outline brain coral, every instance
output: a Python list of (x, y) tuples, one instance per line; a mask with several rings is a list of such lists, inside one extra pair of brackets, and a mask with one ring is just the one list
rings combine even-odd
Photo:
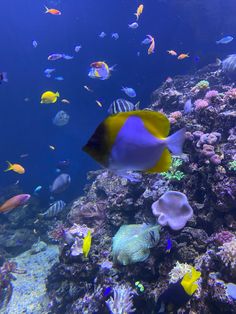
[(144, 224), (135, 224), (131, 225), (122, 225), (116, 234), (113, 239), (112, 253), (114, 262), (117, 262), (123, 265), (126, 265), (134, 263), (143, 261), (147, 259), (150, 253), (149, 249), (155, 246), (158, 242), (160, 238), (159, 231), (161, 226), (152, 226)]
[(188, 220), (192, 217), (193, 211), (190, 205), (189, 205), (187, 197), (183, 193), (176, 191), (168, 191), (161, 196), (158, 201), (154, 202), (152, 205), (152, 211), (154, 215), (158, 218), (158, 223), (163, 226), (169, 225), (171, 229), (175, 230), (179, 230), (183, 228), (186, 224)]

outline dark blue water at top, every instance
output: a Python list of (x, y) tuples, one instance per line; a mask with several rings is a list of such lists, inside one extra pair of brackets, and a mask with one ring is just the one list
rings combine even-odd
[[(130, 30), (127, 25), (135, 21), (134, 13), (140, 2), (123, 0), (64, 0), (59, 1), (1, 0), (0, 7), (0, 39), (1, 44), (0, 55), (0, 71), (8, 71), (9, 83), (0, 85), (0, 188), (19, 180), (24, 192), (31, 193), (38, 184), (42, 185), (46, 190), (56, 176), (55, 170), (58, 160), (68, 159), (72, 162), (69, 170), (72, 180), (71, 188), (63, 197), (68, 201), (80, 193), (85, 182), (87, 171), (100, 168), (92, 159), (80, 150), (95, 128), (107, 114), (108, 105), (115, 99), (123, 96), (121, 90), (122, 85), (134, 87), (143, 109), (150, 103), (150, 94), (164, 80), (169, 76), (190, 73), (198, 68), (236, 51), (236, 40), (228, 45), (216, 45), (215, 41), (226, 35), (236, 36), (235, 1), (207, 0), (186, 1), (176, 0), (167, 1), (149, 0), (142, 1), (145, 10), (140, 18), (138, 30)], [(89, 63), (104, 59), (109, 65), (118, 64), (109, 81), (96, 81), (88, 78)], [(68, 98), (72, 104), (64, 105), (59, 101), (55, 104), (48, 105), (40, 104), (40, 95), (47, 90), (59, 91), (61, 98)], [(69, 124), (64, 127), (57, 127), (52, 124), (52, 119), (59, 110), (66, 110), (71, 116)], [(4, 173), (6, 160), (22, 164), (27, 172), (21, 176), (12, 172)], [(152, 56), (147, 56), (147, 47), (140, 44), (148, 33), (156, 38), (156, 51)], [(74, 55), (74, 60), (47, 61), (48, 54), (58, 52)], [(190, 53), (190, 58), (181, 62), (171, 57), (165, 51), (169, 49)], [(47, 68), (56, 68), (55, 76), (62, 75), (65, 79), (61, 82), (46, 78), (42, 72)], [(44, 5), (61, 10), (62, 16), (44, 15)], [(118, 32), (120, 38), (116, 41), (111, 39), (111, 32)], [(81, 50), (77, 55), (73, 49), (78, 44), (83, 45)], [(88, 93), (82, 86), (87, 85), (93, 89), (95, 93)], [(97, 36), (103, 31), (108, 35), (103, 40)], [(95, 99), (103, 103), (103, 108), (96, 106)], [(38, 41), (38, 47), (33, 49), (32, 40)], [(18, 156), (28, 152), (29, 157), (22, 159)], [(200, 56), (200, 61), (196, 64), (193, 56)], [(55, 151), (49, 150), (49, 144), (56, 147)], [(27, 97), (29, 101), (23, 101)]]

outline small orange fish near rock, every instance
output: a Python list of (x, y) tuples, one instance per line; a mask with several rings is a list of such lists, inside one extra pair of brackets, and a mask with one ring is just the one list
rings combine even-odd
[(183, 53), (179, 55), (177, 59), (180, 60), (182, 60), (189, 57), (189, 54), (185, 54)]
[(24, 174), (25, 172), (25, 171), (24, 167), (19, 164), (13, 164), (8, 161), (7, 160), (8, 166), (9, 167), (5, 170), (4, 171), (4, 172), (11, 171), (11, 170), (19, 174)]
[(5, 213), (9, 212), (19, 206), (25, 205), (27, 201), (28, 201), (31, 196), (28, 194), (19, 194), (9, 199), (0, 206), (0, 213)]

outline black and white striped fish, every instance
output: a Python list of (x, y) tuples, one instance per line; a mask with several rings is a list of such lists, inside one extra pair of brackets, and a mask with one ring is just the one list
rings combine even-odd
[(66, 204), (64, 201), (61, 200), (54, 202), (49, 208), (47, 211), (39, 215), (47, 218), (51, 218), (56, 216), (65, 208)]
[(120, 112), (127, 112), (137, 110), (139, 109), (139, 102), (136, 104), (135, 105), (131, 102), (124, 99), (115, 99), (111, 104), (108, 110), (108, 112), (110, 115), (119, 113)]

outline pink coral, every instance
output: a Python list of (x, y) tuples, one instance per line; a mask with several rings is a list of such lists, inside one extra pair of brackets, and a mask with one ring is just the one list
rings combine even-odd
[(212, 100), (212, 98), (216, 98), (218, 95), (219, 94), (218, 91), (214, 90), (211, 90), (207, 92), (205, 96), (205, 99), (208, 100)]
[(226, 98), (231, 99), (236, 99), (236, 88), (233, 88), (229, 90), (225, 93)]
[(222, 245), (224, 244), (222, 243), (226, 243), (232, 241), (234, 238), (235, 240), (235, 235), (231, 232), (227, 230), (224, 230), (219, 232), (214, 235), (214, 241), (219, 244)]
[(195, 108), (197, 111), (205, 108), (208, 107), (209, 104), (206, 100), (202, 99), (198, 99), (194, 102)]

